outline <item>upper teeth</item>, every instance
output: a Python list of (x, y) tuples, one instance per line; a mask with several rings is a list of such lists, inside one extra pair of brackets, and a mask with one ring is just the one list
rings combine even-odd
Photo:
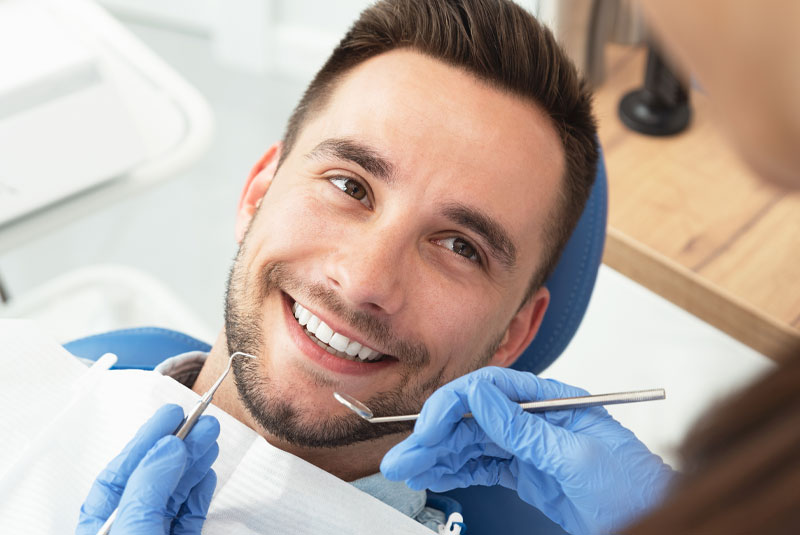
[(303, 326), (321, 342), (329, 346), (335, 350), (348, 356), (352, 359), (357, 358), (363, 361), (377, 360), (381, 355), (381, 353), (359, 343), (351, 340), (345, 336), (333, 331), (328, 325), (298, 303), (295, 302), (292, 308), (295, 317), (301, 326)]

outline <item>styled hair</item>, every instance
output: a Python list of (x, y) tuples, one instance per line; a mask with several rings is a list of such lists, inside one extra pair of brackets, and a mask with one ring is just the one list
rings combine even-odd
[(532, 277), (523, 303), (536, 291), (551, 273), (582, 212), (594, 181), (598, 156), (595, 121), (591, 109), (591, 92), (549, 30), (521, 7), (509, 0), (383, 0), (364, 10), (312, 81), (290, 117), (284, 137), (284, 149), (281, 160), (290, 152), (308, 116), (324, 107), (339, 80), (352, 68), (370, 58), (395, 49), (410, 49), (469, 73), (490, 86), (534, 103), (546, 113), (561, 141), (565, 155), (565, 171), (555, 213), (550, 215), (548, 225), (543, 234), (545, 238), (543, 263)]
[(800, 533), (800, 390), (800, 347), (796, 355), (701, 418), (688, 436), (681, 450), (684, 466), (683, 474), (664, 503), (624, 532), (630, 535), (646, 535), (708, 533), (734, 533), (789, 534)]

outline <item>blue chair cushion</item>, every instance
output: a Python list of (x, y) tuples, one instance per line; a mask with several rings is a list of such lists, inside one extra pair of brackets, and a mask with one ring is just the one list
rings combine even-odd
[(72, 354), (82, 358), (94, 361), (106, 353), (110, 352), (116, 354), (118, 359), (112, 369), (141, 369), (150, 370), (154, 368), (164, 360), (172, 356), (191, 351), (210, 351), (211, 345), (182, 333), (168, 329), (152, 327), (143, 327), (112, 331), (83, 338), (64, 344), (65, 348)]
[(520, 370), (539, 373), (549, 366), (563, 351), (574, 335), (583, 317), (593, 290), (602, 257), (605, 240), (608, 200), (606, 170), (601, 152), (599, 157), (595, 181), (583, 213), (554, 271), (545, 284), (551, 295), (551, 300), (539, 330), (534, 340), (512, 367)]

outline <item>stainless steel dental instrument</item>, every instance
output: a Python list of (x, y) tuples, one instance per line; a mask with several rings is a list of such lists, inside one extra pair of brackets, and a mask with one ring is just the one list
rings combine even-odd
[(230, 356), (228, 364), (225, 370), (211, 387), (200, 399), (195, 405), (178, 428), (173, 434), (183, 440), (192, 429), (196, 422), (206, 409), (212, 400), (213, 396), (229, 372), (232, 366), (233, 359), (238, 356), (243, 356), (248, 358), (255, 359), (255, 356), (241, 352), (235, 352)]
[[(207, 392), (205, 392), (180, 424), (173, 434), (182, 440), (187, 436), (199, 418), (203, 413), (211, 402), (215, 393), (231, 369), (234, 357), (240, 356), (255, 359), (253, 355), (241, 352), (235, 352), (230, 356), (228, 364), (225, 370)], [(119, 510), (115, 509), (98, 531), (96, 535), (108, 535)]]
[[(539, 412), (580, 408), (602, 405), (607, 405), (659, 400), (666, 399), (665, 389), (650, 389), (637, 391), (552, 399), (518, 403), (522, 409), (529, 412)], [(382, 423), (406, 421), (415, 421), (420, 414), (374, 417), (372, 411), (363, 403), (349, 395), (337, 392), (333, 393), (334, 398), (364, 419), (372, 423)], [(472, 413), (465, 413), (462, 418), (473, 418)]]

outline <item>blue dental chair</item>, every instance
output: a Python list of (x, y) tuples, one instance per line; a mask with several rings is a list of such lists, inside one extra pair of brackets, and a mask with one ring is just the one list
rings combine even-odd
[[(583, 214), (554, 272), (546, 283), (551, 295), (551, 302), (536, 338), (514, 365), (515, 369), (539, 373), (554, 361), (564, 350), (576, 331), (584, 315), (596, 280), (605, 241), (607, 209), (607, 182), (605, 168), (601, 152), (595, 183)], [(540, 535), (561, 534), (566, 533), (536, 509), (519, 499), (515, 492), (500, 486), (490, 487), (475, 486), (465, 489), (458, 489), (442, 494), (429, 493), (429, 504), (451, 512), (462, 510), (467, 528), (469, 535), (524, 534), (536, 533)], [(67, 350), (79, 357), (94, 361), (107, 352), (114, 353), (119, 357), (115, 369), (151, 369), (170, 356), (194, 350), (209, 351), (210, 345), (178, 332), (154, 327), (146, 327), (113, 331), (76, 340), (63, 345)]]

